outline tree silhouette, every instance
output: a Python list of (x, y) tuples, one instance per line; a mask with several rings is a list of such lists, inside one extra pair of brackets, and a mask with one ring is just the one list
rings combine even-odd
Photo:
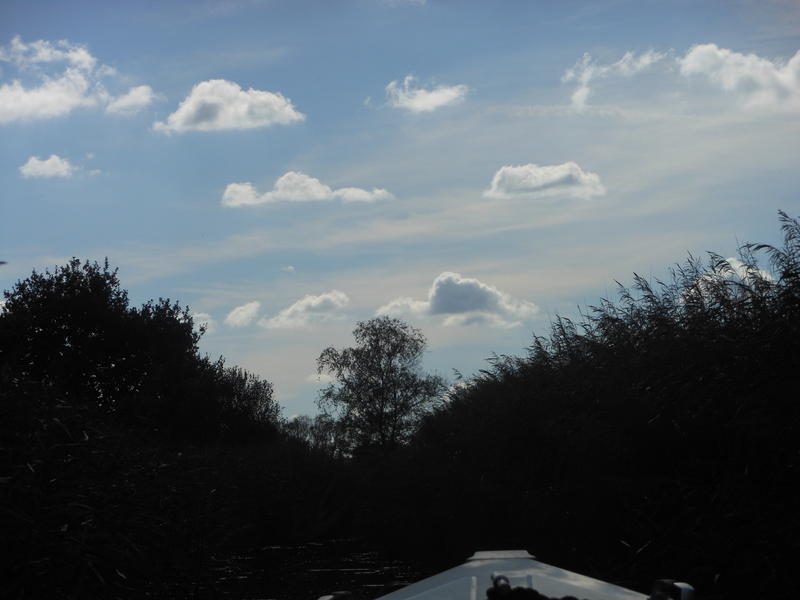
[(318, 374), (327, 371), (336, 379), (319, 393), (318, 405), (325, 413), (334, 416), (344, 432), (345, 453), (374, 447), (385, 451), (406, 442), (415, 429), (420, 418), (437, 404), (445, 388), (442, 377), (421, 373), (420, 363), (427, 341), (421, 331), (397, 319), (386, 317), (378, 317), (357, 324), (353, 332), (356, 346), (340, 350), (330, 347), (323, 351), (317, 361)]
[[(102, 404), (110, 404), (120, 394), (136, 386), (140, 377), (133, 365), (131, 345), (134, 326), (133, 315), (129, 308), (127, 292), (121, 288), (116, 270), (110, 270), (107, 260), (102, 266), (73, 258), (67, 265), (42, 273), (34, 271), (29, 278), (17, 282), (10, 291), (4, 292), (5, 306), (0, 318), (0, 335), (3, 341), (0, 351), (0, 362), (8, 367), (18, 381), (39, 381), (58, 388), (64, 395), (92, 395)], [(189, 321), (186, 325), (190, 334), (192, 325)], [(190, 345), (197, 341), (190, 338)]]
[(6, 385), (18, 388), (32, 382), (54, 390), (69, 404), (92, 405), (134, 423), (150, 423), (149, 427), (165, 435), (179, 435), (199, 441), (222, 440), (242, 442), (257, 439), (274, 432), (280, 411), (269, 382), (237, 367), (226, 367), (223, 359), (213, 362), (198, 353), (198, 342), (205, 328), (195, 329), (189, 309), (167, 299), (150, 300), (138, 308), (130, 306), (127, 292), (122, 288), (115, 269), (110, 269), (107, 259), (102, 265), (73, 258), (66, 265), (32, 275), (4, 292), (5, 302), (0, 317), (0, 370)]

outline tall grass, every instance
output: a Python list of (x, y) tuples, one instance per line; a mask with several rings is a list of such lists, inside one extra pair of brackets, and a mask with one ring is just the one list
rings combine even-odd
[(426, 420), (416, 439), (407, 466), (404, 505), (425, 507), (417, 529), (408, 527), (409, 514), (398, 517), (397, 543), (411, 543), (421, 535), (435, 552), (459, 556), (476, 548), (496, 545), (525, 547), (547, 560), (644, 589), (656, 577), (668, 575), (693, 581), (707, 597), (758, 597), (792, 588), (793, 557), (800, 553), (800, 522), (792, 486), (800, 483), (800, 278), (800, 223), (780, 212), (784, 245), (745, 244), (731, 260), (712, 253), (703, 261), (691, 256), (673, 268), (667, 281), (649, 281), (635, 274), (631, 287), (619, 286), (619, 298), (588, 307), (577, 319), (555, 318), (548, 336), (536, 336), (525, 356), (495, 356), (485, 370), (452, 392), (448, 406)]

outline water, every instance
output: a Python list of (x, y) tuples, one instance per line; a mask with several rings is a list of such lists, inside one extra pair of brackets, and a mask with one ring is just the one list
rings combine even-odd
[(212, 555), (208, 561), (202, 580), (193, 582), (172, 591), (185, 597), (201, 599), (296, 600), (314, 600), (323, 595), (340, 590), (347, 590), (353, 593), (354, 600), (369, 600), (414, 582), (430, 574), (423, 569), (421, 563), (389, 557), (385, 552), (363, 546), (356, 540), (343, 539), (289, 546), (267, 546), (246, 552)]

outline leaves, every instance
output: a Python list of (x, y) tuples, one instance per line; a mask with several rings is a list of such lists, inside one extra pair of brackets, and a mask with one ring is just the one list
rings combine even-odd
[(440, 401), (445, 386), (441, 377), (420, 373), (420, 362), (427, 343), (422, 332), (397, 319), (385, 316), (358, 323), (353, 333), (356, 346), (340, 350), (330, 347), (323, 351), (317, 361), (318, 373), (329, 372), (336, 380), (321, 391), (318, 403), (321, 409), (334, 416), (341, 429), (341, 443), (345, 452), (374, 447), (385, 451), (406, 443), (420, 419)]

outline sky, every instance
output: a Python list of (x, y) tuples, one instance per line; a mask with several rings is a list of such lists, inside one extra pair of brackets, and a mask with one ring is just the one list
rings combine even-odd
[(317, 413), (316, 396), (325, 379), (316, 376), (316, 359), (324, 348), (350, 346), (356, 322), (389, 314), (422, 329), (429, 342), (423, 368), (449, 378), (477, 373), (493, 353), (522, 355), (535, 334), (546, 334), (554, 315), (576, 316), (579, 308), (616, 296), (616, 281), (629, 284), (634, 272), (648, 278), (664, 277), (670, 265), (711, 250), (730, 257), (744, 241), (780, 243), (777, 210), (800, 215), (800, 2), (793, 0), (658, 1), (640, 0), (457, 2), (450, 0), (253, 0), (141, 2), (4, 0), (0, 2), (0, 260), (0, 289), (72, 257), (111, 262), (134, 304), (165, 296), (189, 305), (197, 323), (207, 324), (200, 350), (270, 379), (286, 416)]

